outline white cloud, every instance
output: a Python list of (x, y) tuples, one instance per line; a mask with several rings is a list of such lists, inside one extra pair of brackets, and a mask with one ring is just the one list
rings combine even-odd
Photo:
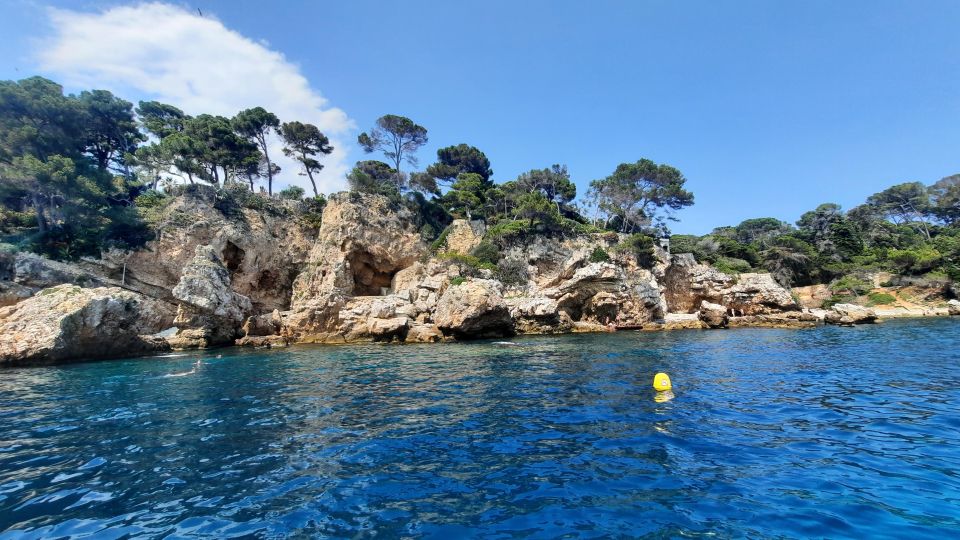
[[(245, 108), (261, 106), (278, 115), (282, 121), (296, 120), (316, 124), (330, 139), (336, 150), (321, 160), (325, 166), (319, 175), (318, 188), (323, 192), (337, 191), (345, 188), (344, 176), (348, 169), (345, 141), (350, 139), (355, 126), (345, 112), (330, 105), (310, 84), (297, 67), (263, 42), (254, 41), (226, 27), (219, 21), (206, 14), (202, 17), (179, 7), (162, 3), (148, 3), (132, 6), (114, 7), (96, 14), (58, 9), (48, 10), (56, 34), (43, 44), (39, 53), (41, 68), (57, 76), (69, 86), (81, 88), (108, 88), (129, 99), (129, 91), (174, 105), (191, 114), (209, 113), (230, 116)], [(294, 162), (282, 156), (278, 141), (271, 153), (283, 169), (279, 184), (295, 183), (310, 191), (309, 180), (297, 174), (300, 170)]]

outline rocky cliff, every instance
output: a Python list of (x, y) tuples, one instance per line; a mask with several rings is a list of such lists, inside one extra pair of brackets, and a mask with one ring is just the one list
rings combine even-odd
[[(378, 196), (343, 193), (330, 196), (319, 229), (299, 221), (295, 215), (244, 208), (227, 211), (203, 193), (179, 196), (164, 212), (157, 238), (138, 251), (105, 253), (101, 259), (64, 264), (21, 253), (0, 260), (0, 318), (0, 362), (31, 363), (138, 353), (165, 348), (189, 348), (231, 343), (276, 347), (292, 343), (341, 343), (363, 341), (425, 342), (527, 334), (609, 330), (615, 328), (720, 328), (730, 326), (811, 324), (814, 317), (802, 312), (789, 293), (765, 274), (726, 275), (685, 255), (672, 256), (658, 250), (653, 267), (643, 267), (629, 250), (614, 249), (622, 239), (613, 233), (501, 241), (499, 270), (464, 257), (484, 239), (485, 228), (482, 222), (454, 221), (437, 253), (430, 250), (415, 228), (406, 209)], [(591, 257), (598, 249), (610, 255), (604, 260)], [(33, 319), (44, 321), (32, 332), (27, 321)]]

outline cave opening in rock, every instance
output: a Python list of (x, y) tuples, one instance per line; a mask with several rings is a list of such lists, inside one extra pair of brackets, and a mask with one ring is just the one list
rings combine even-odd
[(379, 265), (372, 255), (364, 251), (358, 251), (350, 254), (347, 258), (353, 278), (354, 285), (352, 293), (355, 296), (381, 296), (389, 293), (393, 278), (399, 268), (386, 267)]
[(234, 272), (238, 270), (242, 264), (245, 254), (244, 250), (229, 240), (223, 249), (221, 256), (225, 266), (230, 272)]

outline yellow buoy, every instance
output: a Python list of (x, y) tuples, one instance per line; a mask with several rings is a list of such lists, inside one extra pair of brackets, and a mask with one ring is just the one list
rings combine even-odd
[(656, 391), (661, 392), (670, 391), (672, 388), (671, 382), (669, 376), (665, 373), (660, 372), (656, 374), (653, 381), (653, 386)]

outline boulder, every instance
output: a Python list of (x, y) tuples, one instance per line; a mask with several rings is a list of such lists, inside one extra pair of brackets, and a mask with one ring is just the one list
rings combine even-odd
[(691, 313), (698, 309), (704, 300), (714, 303), (723, 303), (723, 291), (735, 282), (734, 278), (707, 265), (697, 263), (692, 254), (675, 254), (670, 259), (670, 264), (665, 268), (662, 282), (664, 299), (670, 312), (677, 313)]
[(435, 323), (444, 335), (451, 335), (459, 339), (464, 339), (505, 336), (514, 333), (514, 328), (509, 309), (502, 296), (501, 285), (497, 280), (474, 279), (458, 285), (448, 287), (438, 301), (433, 317)]
[(34, 294), (35, 290), (17, 283), (8, 281), (0, 281), (0, 307), (13, 305), (24, 299), (30, 298)]
[(960, 315), (960, 300), (952, 299), (947, 302), (947, 307), (949, 315), (954, 316)]
[(851, 326), (857, 324), (875, 323), (878, 317), (876, 313), (873, 309), (852, 304), (844, 304), (836, 304), (825, 314), (824, 319), (826, 323), (844, 326)]
[(560, 312), (558, 304), (555, 300), (543, 297), (521, 297), (505, 299), (517, 332), (524, 334), (545, 334), (566, 332), (570, 330), (570, 320)]
[(410, 325), (407, 333), (405, 342), (410, 343), (431, 343), (443, 340), (443, 334), (435, 324), (419, 323)]
[(212, 246), (203, 245), (196, 248), (194, 257), (184, 269), (179, 282), (172, 292), (175, 298), (203, 314), (226, 320), (239, 326), (245, 319), (247, 314), (252, 308), (249, 298), (234, 292), (231, 288), (230, 275)]
[(11, 306), (0, 308), (0, 365), (50, 364), (68, 361), (138, 355), (168, 349), (166, 341), (151, 335), (171, 326), (174, 315), (173, 306), (118, 288), (86, 288), (65, 284), (42, 290), (34, 296)]
[(713, 329), (720, 328), (726, 328), (729, 322), (729, 318), (725, 307), (721, 305), (708, 302), (704, 300), (701, 304), (698, 314), (698, 319), (704, 323), (708, 327)]
[(721, 303), (731, 309), (738, 315), (754, 315), (799, 310), (800, 306), (794, 299), (788, 290), (775, 281), (770, 273), (745, 273), (739, 275), (735, 283), (721, 291)]

